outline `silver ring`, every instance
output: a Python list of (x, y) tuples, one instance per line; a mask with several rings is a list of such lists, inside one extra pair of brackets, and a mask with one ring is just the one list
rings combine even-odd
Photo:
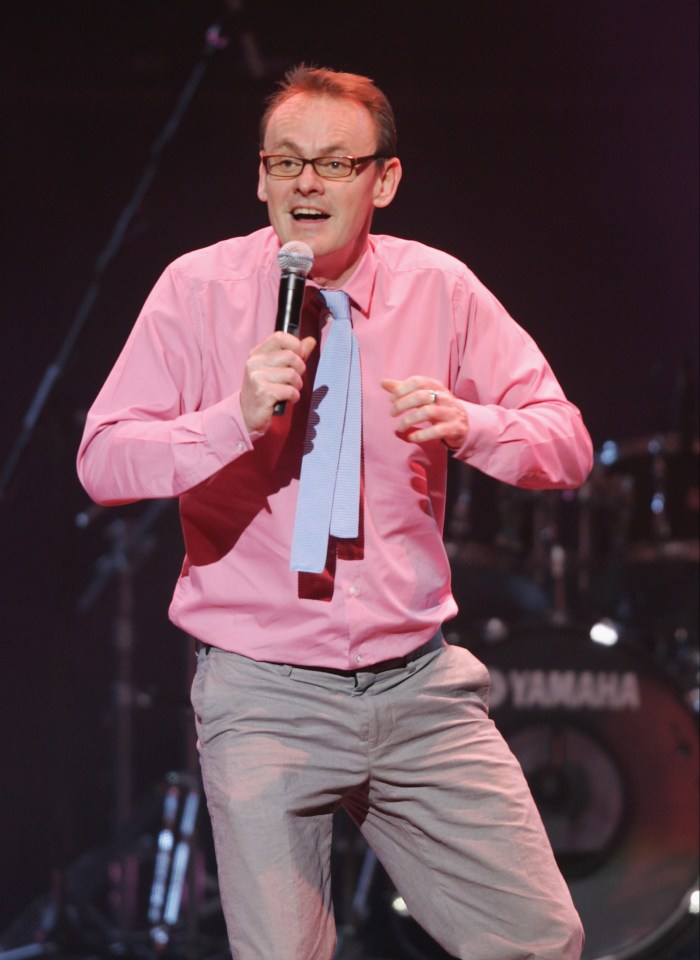
[(433, 404), (437, 403), (438, 399), (438, 393), (435, 391), (430, 391), (430, 403)]

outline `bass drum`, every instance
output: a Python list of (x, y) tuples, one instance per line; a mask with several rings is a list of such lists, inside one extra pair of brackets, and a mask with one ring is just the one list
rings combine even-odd
[(523, 767), (562, 872), (567, 881), (587, 934), (583, 960), (661, 956), (663, 941), (671, 941), (690, 923), (690, 898), (697, 885), (699, 847), (698, 826), (698, 724), (677, 689), (656, 664), (634, 648), (595, 644), (584, 631), (547, 627), (516, 631), (510, 638), (474, 651), (491, 671), (491, 714)]
[[(492, 681), (490, 701), (491, 715), (523, 767), (560, 867), (587, 932), (582, 960), (622, 960), (666, 957), (687, 940), (698, 921), (691, 898), (698, 885), (698, 733), (696, 720), (675, 685), (652, 660), (633, 647), (597, 645), (583, 630), (549, 626), (516, 630), (503, 640), (471, 649), (489, 668)], [(413, 920), (403, 919), (398, 935), (409, 957), (446, 957), (440, 947), (429, 948)]]

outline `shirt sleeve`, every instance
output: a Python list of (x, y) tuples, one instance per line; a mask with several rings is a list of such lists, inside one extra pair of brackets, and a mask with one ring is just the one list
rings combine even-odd
[(206, 409), (201, 409), (206, 363), (201, 307), (191, 284), (171, 265), (154, 286), (122, 351), (87, 416), (77, 460), (78, 476), (89, 495), (99, 504), (114, 505), (142, 499), (175, 497), (208, 479), (226, 464), (253, 446), (242, 416), (238, 389)]
[(469, 422), (469, 433), (465, 444), (453, 454), (497, 480), (520, 487), (534, 489), (577, 488), (586, 480), (593, 463), (592, 443), (578, 408), (566, 398), (549, 364), (530, 335), (517, 324), (498, 301), (474, 276), (470, 275), (466, 283), (458, 285), (455, 291), (455, 316), (467, 319), (460, 336), (460, 356), (453, 391), (464, 403)]

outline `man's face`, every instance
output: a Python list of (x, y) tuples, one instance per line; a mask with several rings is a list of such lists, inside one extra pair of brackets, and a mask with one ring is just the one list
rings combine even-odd
[[(396, 192), (401, 172), (399, 161), (395, 158), (382, 165), (372, 162), (362, 165), (346, 179), (334, 180), (321, 179), (309, 163), (295, 178), (283, 179), (269, 175), (261, 162), (259, 174), (258, 198), (267, 203), (270, 222), (283, 244), (291, 240), (303, 241), (311, 247), (315, 257), (312, 275), (318, 282), (331, 281), (338, 287), (350, 275), (364, 251), (374, 208), (388, 206)], [(264, 150), (265, 154), (280, 154), (309, 159), (327, 156), (367, 156), (376, 153), (377, 133), (372, 116), (366, 108), (350, 99), (306, 94), (297, 94), (276, 108), (270, 118), (265, 135)]]

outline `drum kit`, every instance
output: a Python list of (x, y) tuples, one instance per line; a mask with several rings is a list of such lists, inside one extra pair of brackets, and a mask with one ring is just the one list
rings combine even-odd
[[(524, 491), (497, 483), (467, 466), (453, 464), (445, 541), (452, 561), (453, 590), (461, 612), (445, 626), (447, 639), (468, 647), (488, 665), (491, 675), (490, 714), (520, 761), (588, 936), (582, 960), (619, 960), (667, 957), (697, 929), (698, 897), (698, 444), (682, 443), (676, 434), (603, 445), (587, 484), (578, 491)], [(411, 957), (446, 957), (404, 917), (395, 926)]]
[[(488, 665), (491, 677), (490, 711), (525, 773), (558, 862), (584, 924), (586, 939), (582, 960), (689, 960), (697, 946), (699, 833), (698, 828), (698, 450), (669, 435), (603, 446), (587, 484), (578, 491), (526, 491), (503, 485), (453, 460), (448, 499), (446, 538), (459, 614), (444, 626), (448, 641), (467, 646)], [(414, 922), (385, 872), (348, 818), (338, 815), (334, 836), (333, 883), (340, 940), (334, 960), (396, 956), (409, 960), (450, 960), (447, 954)]]
[[(490, 714), (521, 763), (557, 859), (587, 932), (583, 960), (687, 960), (697, 948), (699, 839), (698, 832), (698, 582), (699, 542), (698, 445), (673, 434), (602, 445), (588, 482), (578, 491), (528, 491), (500, 484), (457, 460), (450, 463), (445, 540), (459, 614), (444, 626), (447, 641), (469, 647), (490, 669)], [(227, 958), (208, 832), (194, 831), (200, 789), (194, 776), (172, 774), (134, 820), (133, 832), (70, 867), (66, 880), (84, 937), (86, 909), (98, 944), (105, 939), (103, 916), (117, 917), (121, 955), (195, 954), (204, 942), (211, 957)], [(418, 960), (448, 960), (447, 955), (411, 918), (384, 871), (349, 820), (338, 818), (334, 839), (334, 892), (340, 937), (336, 960), (380, 955)], [(28, 945), (0, 956), (21, 960), (41, 954), (33, 937)], [(28, 922), (36, 929), (33, 915), (18, 926), (19, 941)], [(122, 891), (133, 890), (133, 902), (130, 913)], [(123, 878), (114, 867), (129, 867)]]
[(647, 654), (679, 683), (690, 706), (697, 711), (698, 665), (698, 563), (700, 559), (699, 443), (682, 442), (677, 434), (657, 435), (625, 443), (606, 442), (598, 453), (589, 479), (579, 491), (528, 491), (504, 485), (462, 464), (453, 463), (445, 542), (452, 561), (453, 590), (461, 612), (445, 626), (453, 641), (479, 646), (507, 631), (535, 624), (578, 625), (586, 629), (601, 621), (608, 622), (620, 638)]

